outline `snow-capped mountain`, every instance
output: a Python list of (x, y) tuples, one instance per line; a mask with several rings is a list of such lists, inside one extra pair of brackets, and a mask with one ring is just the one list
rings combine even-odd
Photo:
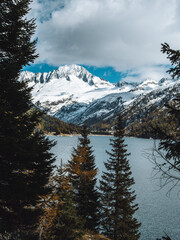
[(21, 73), (20, 80), (30, 80), (30, 85), (34, 87), (32, 92), (33, 98), (34, 103), (39, 105), (44, 108), (49, 109), (49, 113), (53, 115), (61, 108), (68, 105), (76, 103), (89, 103), (96, 99), (103, 97), (109, 93), (109, 91), (113, 92), (117, 91), (112, 84), (107, 81), (94, 76), (90, 73), (84, 68), (76, 65), (72, 65), (70, 66), (66, 66), (60, 67), (55, 71), (47, 73), (39, 73), (35, 74), (27, 71)]
[(81, 124), (85, 123), (90, 125), (112, 117), (120, 111), (127, 112), (135, 106), (139, 105), (139, 112), (145, 111), (142, 109), (147, 109), (151, 106), (157, 105), (171, 98), (174, 93), (180, 90), (180, 80), (165, 79), (157, 80), (147, 79), (141, 83), (133, 83), (121, 81), (115, 84), (112, 84), (105, 80), (95, 76), (90, 73), (83, 67), (76, 65), (71, 65), (69, 66), (60, 66), (58, 69), (48, 73), (39, 73), (35, 74), (27, 71), (21, 73), (20, 80), (29, 80), (29, 85), (33, 87), (32, 95), (34, 104), (43, 109), (47, 110), (49, 114), (69, 123)]

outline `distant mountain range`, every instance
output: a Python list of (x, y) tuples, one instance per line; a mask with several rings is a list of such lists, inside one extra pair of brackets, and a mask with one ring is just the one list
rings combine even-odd
[(32, 95), (34, 104), (41, 109), (45, 109), (48, 114), (60, 119), (65, 122), (79, 125), (86, 124), (90, 126), (95, 126), (102, 123), (111, 123), (118, 112), (122, 112), (127, 127), (134, 123), (141, 123), (144, 118), (151, 118), (154, 113), (163, 109), (164, 105), (172, 99), (180, 90), (180, 80), (175, 80), (164, 78), (159, 80), (147, 79), (140, 83), (121, 81), (115, 84), (109, 82), (93, 75), (84, 68), (77, 65), (71, 65), (69, 66), (61, 66), (58, 69), (48, 73), (34, 73), (26, 71), (22, 72), (20, 76), (20, 80), (29, 80), (29, 85), (33, 87)]

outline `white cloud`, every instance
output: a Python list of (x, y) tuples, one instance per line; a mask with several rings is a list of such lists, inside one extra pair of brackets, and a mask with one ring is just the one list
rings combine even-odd
[(131, 70), (127, 72), (127, 76), (122, 80), (133, 82), (141, 82), (145, 80), (145, 79), (149, 79), (158, 80), (164, 77), (169, 77), (169, 75), (170, 74), (166, 73), (167, 69), (165, 65), (160, 65), (162, 66), (157, 65), (155, 66), (148, 66), (146, 67), (142, 66), (139, 68), (135, 69), (131, 69)]
[(96, 66), (112, 66), (118, 71), (127, 71), (131, 70), (143, 77), (148, 75), (161, 76), (163, 68), (156, 65), (168, 64), (168, 60), (160, 51), (161, 43), (167, 42), (174, 48), (180, 48), (180, 17), (179, 13), (180, 7), (180, 2), (177, 0), (63, 0), (47, 0), (41, 1), (35, 0), (32, 5), (32, 10), (31, 14), (37, 18), (37, 23), (38, 49), (40, 56), (38, 62), (46, 62), (53, 65), (69, 64), (73, 63)]

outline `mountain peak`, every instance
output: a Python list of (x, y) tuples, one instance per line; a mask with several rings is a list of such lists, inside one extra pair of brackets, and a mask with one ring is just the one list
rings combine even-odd
[(57, 70), (57, 72), (61, 72), (62, 74), (62, 72), (68, 74), (72, 74), (82, 72), (86, 73), (85, 72), (89, 73), (85, 68), (79, 65), (73, 64), (72, 65), (68, 65), (60, 66)]
[(43, 84), (51, 82), (56, 82), (58, 86), (60, 83), (64, 85), (68, 85), (73, 83), (81, 88), (83, 87), (81, 82), (85, 82), (83, 84), (85, 83), (84, 87), (86, 86), (87, 88), (87, 84), (91, 87), (99, 88), (108, 87), (114, 87), (112, 86), (114, 85), (107, 81), (95, 76), (88, 71), (88, 70), (81, 66), (79, 65), (74, 64), (70, 65), (67, 65), (61, 66), (56, 70), (54, 70), (48, 73), (34, 73), (28, 72), (26, 71), (21, 73), (20, 77), (20, 81), (22, 79), (29, 79), (32, 83), (36, 84), (38, 83)]
[(68, 122), (80, 124), (85, 123), (93, 123), (101, 121), (113, 116), (123, 109), (128, 109), (137, 106), (137, 102), (139, 101), (148, 109), (155, 104), (156, 106), (167, 99), (167, 93), (169, 98), (171, 96), (171, 92), (174, 88), (174, 92), (180, 87), (180, 80), (164, 79), (159, 80), (147, 79), (144, 82), (138, 83), (121, 80), (118, 84), (113, 84), (98, 77), (93, 75), (83, 67), (75, 64), (71, 65), (60, 66), (58, 69), (48, 73), (32, 73), (27, 71), (20, 74), (20, 79), (25, 80), (29, 80), (29, 84), (33, 87), (32, 93), (33, 97), (33, 103), (42, 109), (44, 109), (50, 114)]

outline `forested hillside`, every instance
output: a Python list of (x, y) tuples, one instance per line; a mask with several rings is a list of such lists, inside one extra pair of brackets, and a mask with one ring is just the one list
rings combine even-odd
[[(169, 110), (164, 106), (169, 103), (172, 107), (174, 104), (174, 96), (172, 96), (171, 100), (164, 102), (164, 101), (159, 104), (146, 107), (146, 106), (143, 102), (145, 101), (146, 97), (145, 95), (141, 100), (123, 110), (122, 109), (123, 122), (125, 129), (125, 135), (127, 136), (147, 138), (157, 138), (157, 135), (155, 130), (156, 126), (159, 126), (166, 130), (166, 132), (172, 134), (176, 135), (177, 133), (176, 128), (177, 130), (177, 125), (175, 120), (173, 116), (169, 114)], [(114, 116), (102, 122), (98, 122), (97, 124), (92, 125), (92, 127), (93, 131), (103, 133), (110, 134), (113, 129), (112, 128), (115, 122), (115, 120)]]
[(79, 128), (75, 125), (71, 124), (68, 124), (62, 121), (61, 120), (51, 116), (44, 114), (42, 117), (42, 119), (38, 126), (44, 133), (49, 134), (57, 135), (62, 134), (75, 134), (79, 132)]

